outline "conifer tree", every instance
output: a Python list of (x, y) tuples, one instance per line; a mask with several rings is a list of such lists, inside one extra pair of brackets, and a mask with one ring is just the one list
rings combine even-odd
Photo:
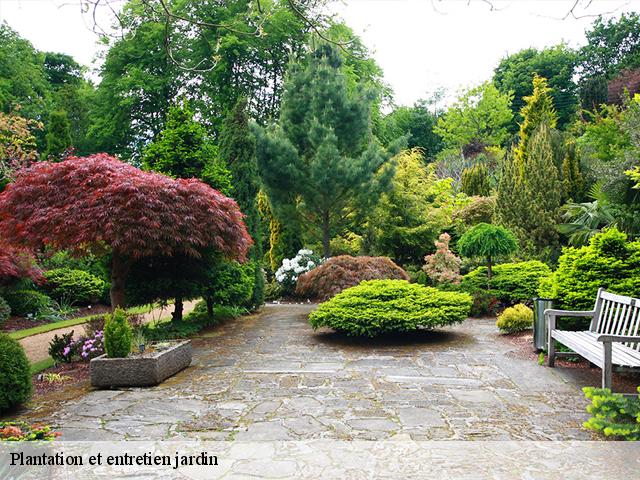
[(491, 192), (491, 188), (488, 170), (485, 165), (479, 163), (463, 170), (461, 178), (461, 188), (464, 193), (470, 196), (489, 196)]
[(564, 200), (570, 200), (574, 202), (578, 202), (582, 201), (584, 193), (584, 181), (580, 167), (580, 163), (575, 146), (575, 141), (569, 139), (565, 146), (565, 154), (562, 165), (562, 176)]
[(232, 195), (239, 205), (242, 212), (246, 215), (245, 220), (249, 233), (254, 240), (254, 244), (250, 253), (250, 257), (254, 265), (254, 285), (252, 303), (254, 307), (261, 305), (264, 300), (264, 278), (261, 265), (262, 253), (262, 239), (260, 215), (258, 208), (259, 179), (258, 177), (255, 144), (255, 140), (249, 129), (249, 119), (246, 111), (247, 103), (245, 99), (240, 99), (225, 120), (223, 127), (220, 145), (220, 157), (223, 163), (229, 167), (233, 181), (234, 190)]
[(370, 112), (374, 94), (358, 89), (350, 89), (341, 70), (341, 58), (333, 45), (321, 45), (308, 55), (305, 61), (292, 65), (285, 86), (278, 125), (270, 130), (256, 127), (259, 172), (276, 213), (284, 227), (288, 223), (277, 210), (282, 206), (296, 206), (308, 225), (321, 232), (324, 257), (330, 256), (330, 241), (332, 236), (348, 217), (354, 205), (359, 205), (361, 211), (372, 204), (389, 183), (393, 172), (391, 168), (385, 169), (391, 156), (376, 143), (371, 134)]
[(546, 261), (551, 260), (555, 254), (558, 246), (558, 234), (556, 230), (562, 193), (562, 185), (557, 167), (554, 162), (549, 128), (546, 123), (542, 123), (530, 138), (522, 167), (518, 168), (516, 162), (507, 158), (503, 167), (502, 174), (498, 189), (497, 207), (499, 222), (514, 231), (519, 241), (522, 251), (527, 254)]
[(70, 125), (66, 111), (58, 110), (51, 112), (46, 139), (46, 146), (45, 158), (49, 158), (55, 160), (59, 160), (72, 143)]
[(515, 159), (521, 170), (528, 150), (528, 145), (530, 138), (535, 130), (544, 122), (550, 130), (555, 128), (557, 123), (557, 115), (551, 94), (551, 88), (548, 87), (547, 80), (543, 77), (535, 75), (533, 79), (533, 92), (531, 96), (524, 97), (525, 104), (521, 110), (521, 115), (523, 119), (519, 131), (519, 141), (518, 145), (514, 151), (515, 155)]

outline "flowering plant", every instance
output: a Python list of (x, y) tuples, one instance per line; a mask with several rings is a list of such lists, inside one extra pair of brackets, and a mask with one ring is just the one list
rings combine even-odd
[(49, 351), (55, 361), (69, 363), (75, 360), (90, 360), (104, 353), (103, 336), (102, 330), (97, 330), (90, 336), (86, 336), (76, 339), (72, 339), (73, 333), (64, 335), (62, 339), (65, 343), (56, 348), (52, 347)]
[(295, 291), (297, 279), (300, 275), (313, 269), (322, 263), (323, 259), (311, 250), (307, 249), (300, 249), (296, 256), (291, 259), (283, 259), (282, 264), (275, 274), (275, 279), (282, 287), (285, 293), (291, 294)]
[(451, 237), (446, 232), (440, 235), (438, 240), (434, 242), (436, 247), (436, 253), (424, 257), (426, 264), (422, 268), (435, 285), (444, 283), (459, 284), (462, 278), (460, 274), (460, 269), (461, 259), (452, 253), (449, 248), (449, 244)]
[(0, 421), (0, 442), (7, 441), (26, 441), (49, 440), (53, 440), (61, 435), (59, 432), (52, 431), (50, 426), (47, 425), (31, 424), (25, 422), (17, 421), (6, 422)]

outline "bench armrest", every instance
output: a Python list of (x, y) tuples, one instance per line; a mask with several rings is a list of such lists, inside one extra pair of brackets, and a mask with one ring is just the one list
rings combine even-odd
[(640, 343), (640, 336), (635, 336), (615, 335), (605, 334), (597, 337), (597, 340), (601, 342), (625, 342)]

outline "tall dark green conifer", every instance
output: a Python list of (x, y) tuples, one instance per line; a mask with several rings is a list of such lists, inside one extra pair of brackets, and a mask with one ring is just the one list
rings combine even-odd
[(51, 112), (46, 137), (46, 147), (45, 158), (49, 158), (53, 160), (59, 160), (66, 150), (70, 147), (72, 143), (69, 120), (65, 111), (60, 110)]
[(246, 216), (245, 220), (249, 233), (255, 242), (250, 254), (254, 267), (254, 285), (252, 302), (254, 307), (261, 305), (264, 300), (264, 278), (261, 265), (262, 253), (262, 237), (260, 215), (258, 209), (259, 178), (258, 177), (255, 144), (255, 140), (249, 129), (249, 120), (246, 110), (247, 104), (246, 100), (240, 99), (225, 120), (223, 127), (220, 145), (220, 158), (228, 167), (231, 173), (234, 189), (233, 196)]
[[(349, 216), (354, 206), (358, 205), (360, 209), (376, 200), (391, 179), (392, 169), (380, 175), (391, 156), (375, 142), (371, 134), (370, 110), (374, 95), (359, 89), (352, 94), (341, 71), (341, 59), (332, 45), (320, 45), (302, 62), (292, 65), (286, 82), (278, 125), (271, 129), (256, 128), (259, 171), (277, 215), (279, 206), (296, 206), (309, 227), (321, 232), (324, 256), (330, 256), (330, 240)], [(288, 222), (282, 221), (284, 227)]]

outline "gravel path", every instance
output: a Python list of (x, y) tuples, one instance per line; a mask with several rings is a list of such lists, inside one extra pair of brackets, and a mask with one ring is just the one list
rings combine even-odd
[[(49, 344), (55, 335), (62, 335), (74, 331), (74, 338), (78, 337), (84, 333), (86, 323), (68, 327), (66, 327), (23, 338), (20, 342), (24, 349), (28, 359), (32, 363), (44, 360), (49, 357), (48, 352)], [(160, 318), (165, 318), (171, 315), (171, 308), (157, 308), (143, 315), (143, 323), (149, 323)], [(184, 303), (184, 314), (186, 315), (193, 310), (198, 301), (189, 301)]]

